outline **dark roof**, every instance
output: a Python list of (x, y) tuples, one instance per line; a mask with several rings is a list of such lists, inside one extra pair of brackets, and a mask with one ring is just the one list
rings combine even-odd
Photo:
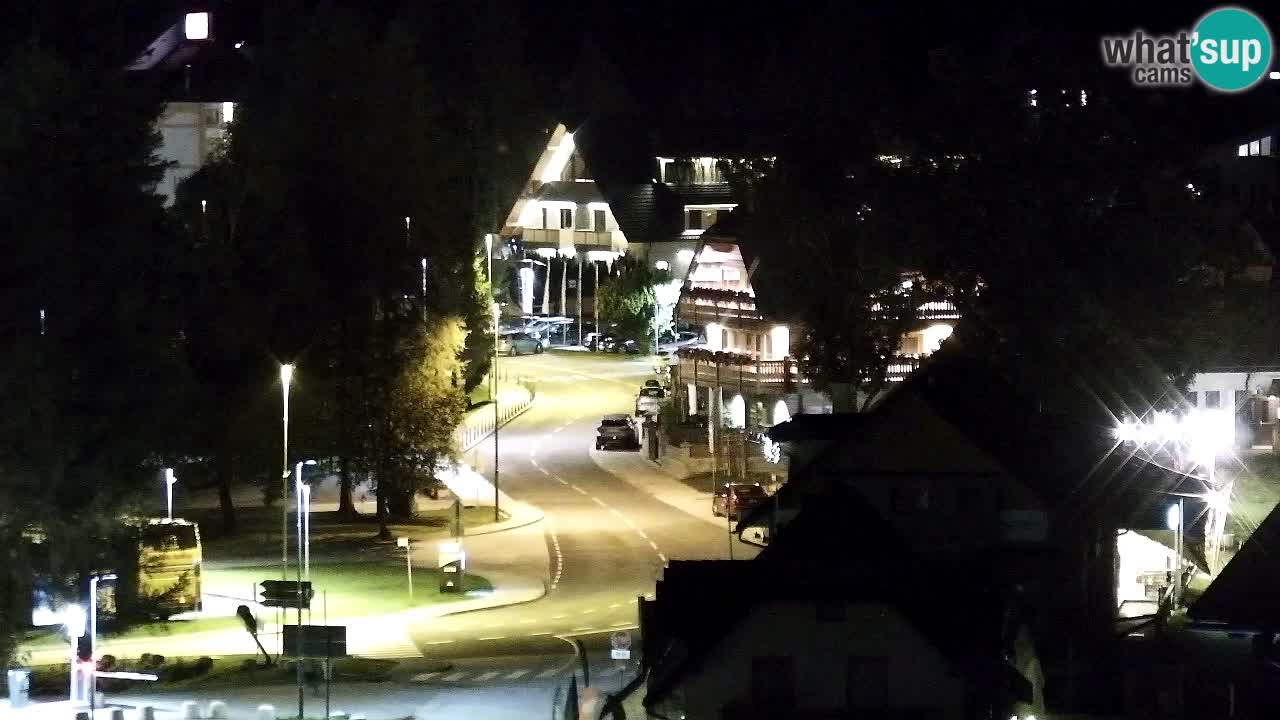
[(583, 205), (592, 202), (603, 202), (603, 197), (596, 183), (592, 182), (560, 181), (553, 181), (542, 185), (537, 194), (537, 199), (553, 201), (568, 201)]
[[(807, 506), (795, 523), (754, 561), (671, 562), (658, 586), (650, 616), (659, 626), (659, 653), (677, 646), (668, 641), (679, 641), (683, 655), (654, 659), (656, 671), (645, 704), (656, 702), (675, 686), (683, 673), (700, 666), (723, 637), (744, 618), (757, 603), (764, 600), (878, 602), (897, 608), (958, 670), (983, 688), (1010, 686), (1020, 697), (1030, 693), (1030, 684), (1003, 661), (1008, 590), (998, 577), (983, 574), (991, 563), (971, 562), (952, 556), (942, 559), (910, 553), (904, 543), (894, 541), (895, 530), (855, 492), (833, 487), (823, 500)], [(830, 557), (843, 553), (857, 554), (857, 563), (831, 563)], [(947, 603), (934, 600), (937, 587), (949, 587)], [(876, 553), (863, 552), (866, 547), (877, 547)]]
[(649, 182), (640, 184), (618, 183), (596, 179), (621, 230), (629, 242), (661, 242), (676, 239), (682, 230), (681, 205), (676, 197), (662, 184)]
[(707, 184), (685, 185), (668, 184), (669, 188), (676, 194), (682, 204), (688, 205), (697, 204), (727, 204), (736, 202), (728, 183), (709, 183)]
[(1238, 626), (1280, 629), (1280, 506), (1277, 506), (1265, 519), (1189, 610), (1189, 614), (1198, 620), (1215, 621)]

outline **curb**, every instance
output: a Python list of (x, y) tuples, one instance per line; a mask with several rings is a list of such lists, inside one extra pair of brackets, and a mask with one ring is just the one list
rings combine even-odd
[[(480, 526), (476, 528), (467, 529), (464, 537), (487, 535), (530, 526), (543, 521), (545, 517), (544, 513), (533, 506), (520, 503), (530, 510), (528, 517), (510, 518), (505, 521)], [(510, 500), (514, 503), (518, 501)]]
[(457, 616), (475, 612), (481, 612), (501, 608), (513, 607), (531, 603), (543, 599), (548, 593), (546, 581), (539, 581), (542, 587), (541, 591), (536, 596), (512, 602), (501, 603), (488, 606), (471, 608), (444, 613), (432, 616), (436, 618)]

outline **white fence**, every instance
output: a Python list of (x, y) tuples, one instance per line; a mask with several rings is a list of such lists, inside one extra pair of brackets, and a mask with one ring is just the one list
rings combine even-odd
[[(480, 406), (469, 411), (455, 432), (455, 441), (458, 452), (466, 452), (493, 434), (495, 423), (494, 405), (491, 403)], [(497, 408), (497, 425), (500, 427), (529, 409), (533, 404), (537, 394), (532, 385), (523, 381), (517, 384), (504, 384), (498, 389)]]

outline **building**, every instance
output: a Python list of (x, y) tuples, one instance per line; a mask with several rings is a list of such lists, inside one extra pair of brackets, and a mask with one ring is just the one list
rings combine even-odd
[(1095, 424), (1039, 407), (952, 343), (864, 414), (800, 415), (769, 431), (789, 456), (789, 476), (771, 504), (762, 506), (737, 526), (740, 536), (772, 546), (803, 521), (807, 508), (827, 504), (831, 487), (848, 488), (877, 513), (906, 547), (923, 556), (952, 557), (956, 563), (975, 555), (1023, 588), (1038, 613), (1032, 629), (1046, 669), (1046, 694), (1060, 706), (1079, 707), (1081, 688), (1094, 682), (1088, 660), (1108, 653), (1121, 615), (1152, 614), (1167, 600), (1175, 566), (1175, 536), (1167, 519), (1179, 496), (1184, 502), (1186, 556), (1200, 569), (1208, 565), (1202, 551), (1206, 482), (1140, 459)]
[(231, 3), (207, 3), (156, 14), (157, 37), (125, 68), (166, 103), (155, 124), (162, 140), (156, 155), (169, 164), (156, 191), (172, 204), (179, 183), (196, 172), (225, 142), (229, 124), (233, 121), (240, 85), (248, 69), (251, 49), (248, 29), (253, 24)]
[(980, 565), (939, 564), (897, 542), (893, 531), (864, 503), (837, 490), (821, 505), (807, 506), (794, 531), (750, 562), (704, 561), (670, 563), (651, 600), (640, 605), (646, 681), (644, 704), (653, 718), (711, 719), (874, 717), (987, 718), (1025, 717), (1042, 710), (1041, 675), (1034, 645), (1019, 612), (1016, 590), (985, 573)]

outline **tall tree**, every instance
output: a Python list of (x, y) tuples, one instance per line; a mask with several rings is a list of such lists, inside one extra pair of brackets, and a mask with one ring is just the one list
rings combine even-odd
[(7, 224), (0, 241), (6, 259), (0, 291), (0, 403), (5, 409), (0, 454), (0, 547), (4, 547), (0, 584), (7, 596), (0, 602), (0, 659), (7, 659), (17, 618), (11, 612), (26, 607), (26, 599), (9, 596), (31, 586), (25, 532), (37, 530), (44, 536), (50, 578), (69, 593), (87, 571), (111, 560), (100, 556), (155, 468), (146, 469), (175, 439), (170, 430), (182, 408), (171, 399), (180, 368), (178, 326), (170, 312), (177, 294), (165, 270), (174, 247), (159, 197), (153, 192), (163, 168), (153, 155), (159, 140), (151, 124), (160, 108), (129, 85), (120, 71), (74, 62), (35, 42), (9, 48), (0, 62), (0, 89), (8, 99), (0, 109), (0, 212)]

